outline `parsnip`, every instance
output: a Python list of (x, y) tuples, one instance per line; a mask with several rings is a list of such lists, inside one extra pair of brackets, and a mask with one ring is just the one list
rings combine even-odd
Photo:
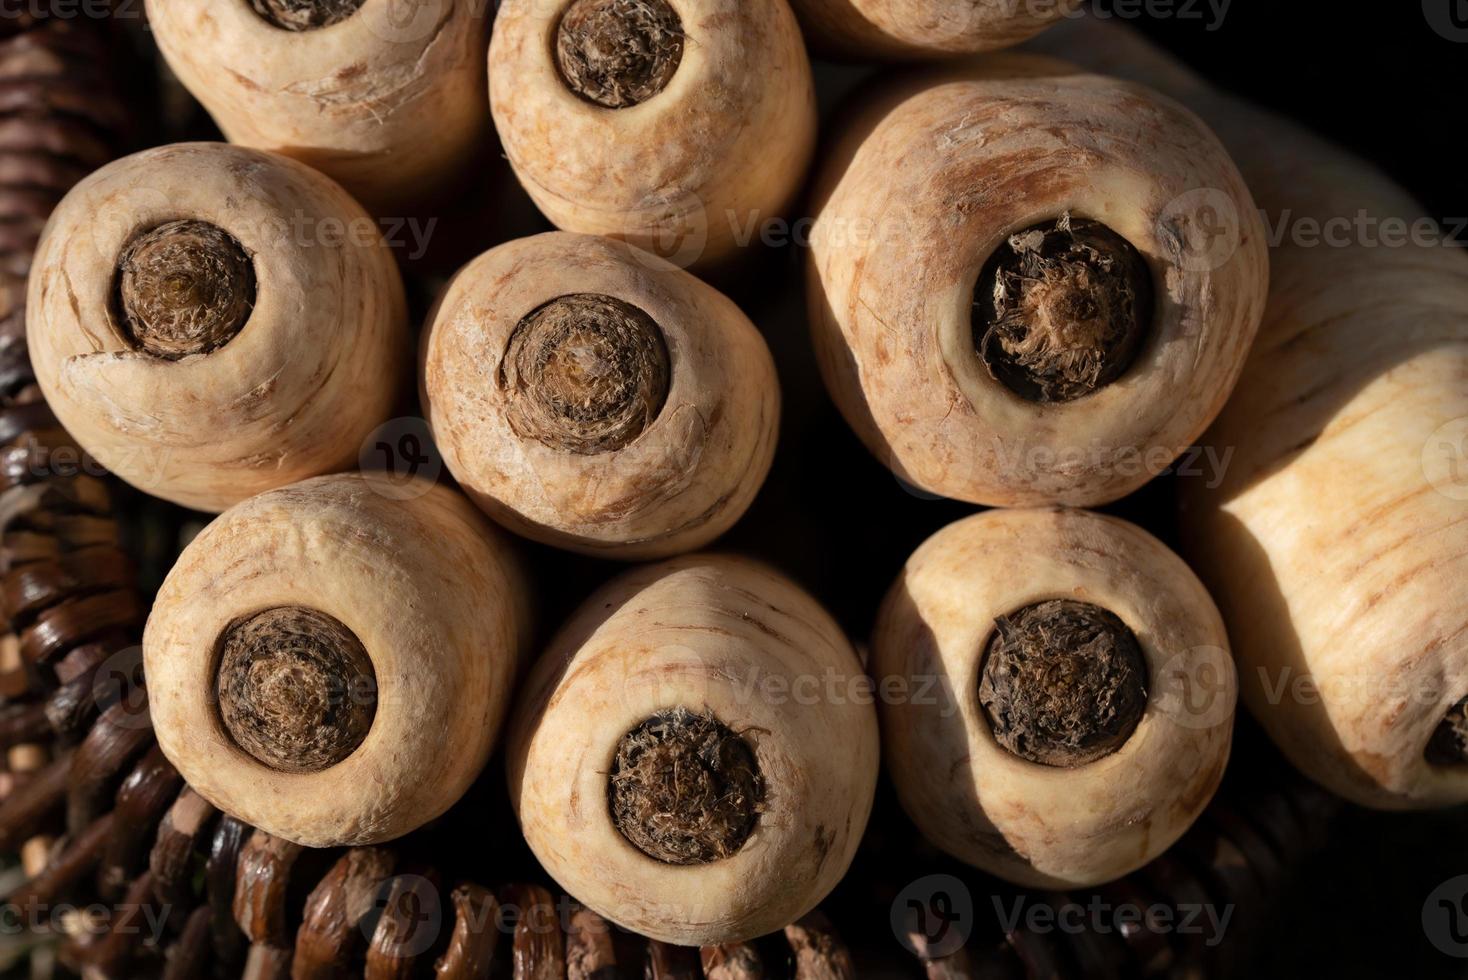
[(729, 528), (746, 510), (770, 468), (777, 437), (780, 395), (773, 362), (759, 332), (730, 300), (684, 271), (622, 242), (565, 233), (552, 233), (507, 243), (483, 255), (459, 273), (435, 308), (423, 340), (422, 403), (447, 465), (463, 488), (495, 519), (527, 537), (590, 554), (628, 559), (662, 557), (702, 546)]
[(104, 167), (77, 185), (55, 210), (39, 247), (28, 290), (27, 335), (35, 372), (52, 411), (84, 449), (117, 475), (149, 493), (201, 510), (217, 511), (263, 490), (356, 465), (365, 437), (390, 416), (411, 371), (404, 293), (397, 267), (372, 220), (340, 186), (300, 163), (258, 150), (197, 142), (144, 151)]
[(588, 599), (543, 655), (521, 696), (506, 753), (511, 797), (527, 840), (548, 872), (579, 902), (626, 928), (666, 942), (694, 946), (739, 941), (780, 929), (814, 907), (842, 877), (862, 836), (874, 796), (879, 738), (871, 693), (853, 650), (831, 618), (795, 584), (761, 565), (731, 557), (691, 556), (628, 572)]
[(195, 790), (221, 809), (274, 835), (312, 847), (377, 843), (405, 834), (447, 810), (474, 780), (494, 747), (528, 631), (528, 598), (509, 540), (455, 491), (436, 485), (390, 500), (359, 474), (318, 478), (257, 496), (217, 518), (186, 548), (160, 590), (144, 634), (144, 655), (153, 724), (162, 749)]
[(1001, 56), (979, 64), (920, 75), (874, 98), (834, 148), (819, 185), (809, 271), (810, 317), (821, 368), (834, 400), (868, 447), (906, 481), (932, 493), (990, 505), (1096, 504), (1122, 497), (1171, 464), (1217, 413), (1237, 377), (1261, 313), (1268, 278), (1262, 229), (1247, 190), (1216, 138), (1188, 111), (1138, 86), (1086, 74), (1044, 59)]
[(865, 57), (903, 60), (948, 57), (1003, 48), (1025, 41), (1076, 9), (1080, 0), (793, 0), (792, 4), (811, 43), (819, 52), (840, 57)]
[(397, 216), (440, 197), (465, 176), (464, 170), (490, 138), (483, 54), (488, 41), (491, 9), (483, 0), (237, 0), (221, 3), (191, 0), (147, 0), (149, 23), (169, 66), (208, 111), (231, 142), (290, 155), (337, 179), (375, 214)]
[(1228, 760), (1237, 686), (1222, 622), (1209, 596), (1184, 563), (1150, 535), (1123, 521), (1081, 511), (1050, 509), (985, 512), (947, 526), (915, 551), (883, 603), (873, 639), (873, 673), (880, 692), (884, 754), (901, 803), (925, 836), (954, 857), (1016, 883), (1033, 887), (1089, 886), (1121, 877), (1160, 854), (1187, 830), (1213, 795)]
[(813, 150), (817, 124), (812, 76), (798, 26), (784, 0), (574, 0), (507, 0), (499, 9), (488, 61), (493, 115), (508, 159), (524, 187), (547, 217), (562, 229), (621, 238), (685, 266), (720, 264), (788, 207), (802, 184)]
[[(1468, 801), (1468, 737), (1463, 706), (1468, 694), (1468, 614), (1461, 597), (1468, 574), (1468, 441), (1468, 263), (1459, 249), (1443, 247), (1420, 205), (1378, 171), (1278, 118), (1213, 91), (1186, 69), (1124, 30), (1090, 21), (1063, 28), (1054, 44), (1065, 53), (1157, 85), (1187, 101), (1216, 127), (1235, 154), (1271, 223), (1284, 225), (1271, 255), (1274, 279), (1260, 337), (1232, 399), (1206, 440), (1235, 451), (1224, 482), (1214, 489), (1188, 482), (1182, 525), (1188, 552), (1217, 597), (1234, 641), (1245, 702), (1296, 766), (1323, 785), (1364, 805), (1395, 809), (1453, 805)], [(1333, 246), (1297, 234), (1326, 228)], [(1401, 224), (1401, 241), (1390, 247), (1388, 222)]]

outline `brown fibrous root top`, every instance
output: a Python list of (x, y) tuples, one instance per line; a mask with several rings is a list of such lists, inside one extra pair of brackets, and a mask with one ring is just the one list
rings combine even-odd
[(1435, 730), (1426, 748), (1425, 757), (1429, 763), (1439, 765), (1459, 765), (1468, 764), (1468, 697), (1451, 707)]
[(670, 382), (670, 359), (663, 332), (645, 311), (613, 297), (596, 294), (569, 294), (542, 305), (523, 318), (512, 331), (498, 373), (498, 383), (507, 401), (507, 421), (516, 434), (560, 451), (588, 455), (616, 451), (630, 444), (654, 422), (667, 400)]
[(1152, 325), (1154, 298), (1151, 274), (1143, 257), (1129, 242), (1099, 222), (1067, 215), (1013, 235), (991, 256), (980, 275), (974, 297), (973, 324), (974, 343), (991, 376), (1024, 399), (1042, 403), (1068, 402), (1090, 394), (1119, 379), (1133, 363)]
[(683, 57), (684, 35), (681, 18), (665, 0), (576, 0), (563, 14), (556, 34), (555, 61), (565, 84), (582, 99), (607, 108), (620, 109), (642, 104), (664, 90), (675, 74)]
[(360, 9), (365, 0), (251, 0), (251, 4), (258, 15), (276, 27), (293, 32), (309, 31), (334, 25), (348, 19)]
[(195, 354), (207, 354), (228, 344), (247, 323), (256, 299), (256, 278), (252, 260), (234, 236), (210, 223), (194, 220), (170, 221), (132, 238), (118, 256), (114, 279), (114, 315), (133, 347), (172, 361)]
[(995, 738), (1007, 750), (1034, 763), (1059, 767), (1075, 767), (1095, 761), (1121, 748), (1143, 716), (1147, 700), (1147, 666), (1134, 634), (1116, 615), (1096, 605), (1068, 600), (1052, 600), (1031, 605), (996, 620), (996, 631), (988, 643), (981, 672), (979, 700)]
[(636, 726), (619, 741), (609, 779), (609, 802), (613, 822), (630, 843), (654, 860), (675, 865), (705, 864), (737, 854), (754, 829), (762, 806), (764, 787), (754, 752), (745, 741), (713, 716), (679, 708), (659, 713)]
[(219, 710), (225, 729), (240, 748), (272, 769), (296, 774), (323, 771), (346, 759), (364, 740), (373, 723), (377, 705), (376, 677), (372, 662), (358, 637), (338, 620), (317, 610), (295, 606), (274, 608), (233, 621), (220, 635), (216, 683)]

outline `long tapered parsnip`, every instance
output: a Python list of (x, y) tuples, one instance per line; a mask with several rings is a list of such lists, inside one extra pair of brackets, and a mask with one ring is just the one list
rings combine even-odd
[(813, 152), (817, 123), (811, 71), (796, 20), (782, 0), (508, 0), (499, 9), (490, 51), (490, 96), (497, 129), (514, 172), (541, 210), (561, 229), (621, 238), (687, 267), (718, 265), (788, 207), (802, 185)]
[(950, 525), (931, 537), (910, 558), (882, 605), (873, 639), (873, 673), (881, 698), (884, 755), (904, 809), (930, 840), (959, 859), (1016, 883), (1033, 887), (1089, 886), (1121, 877), (1159, 855), (1187, 830), (1213, 795), (1228, 760), (1237, 687), (1223, 624), (1207, 592), (1182, 561), (1149, 534), (1123, 521), (1081, 511), (1046, 509), (985, 512)]
[(149, 26), (171, 68), (209, 112), (230, 141), (293, 156), (338, 180), (374, 213), (401, 216), (407, 209), (438, 199), (447, 188), (461, 182), (466, 166), (489, 140), (489, 113), (484, 99), (485, 69), (483, 57), (493, 9), (483, 0), (297, 0), (147, 0)]
[(495, 519), (527, 537), (590, 554), (627, 559), (659, 558), (703, 546), (733, 525), (749, 506), (770, 468), (777, 438), (780, 394), (773, 361), (757, 329), (731, 301), (687, 272), (623, 242), (558, 232), (506, 243), (480, 257), (458, 273), (434, 309), (422, 343), (421, 401), (445, 460), (460, 485)]
[(734, 557), (690, 556), (628, 572), (593, 595), (553, 641), (523, 690), (506, 749), (510, 794), (526, 839), (547, 871), (578, 901), (623, 927), (669, 943), (703, 946), (749, 939), (781, 928), (811, 910), (843, 876), (862, 836), (873, 800), (879, 758), (876, 714), (863, 669), (836, 623), (798, 586), (762, 565)]
[(793, 0), (792, 5), (810, 42), (820, 53), (843, 57), (867, 57), (899, 60), (948, 57), (1004, 48), (1025, 41), (1075, 10), (1080, 0)]
[(218, 511), (263, 490), (355, 465), (365, 437), (390, 416), (412, 370), (403, 287), (396, 264), (375, 223), (340, 186), (307, 166), (275, 154), (222, 144), (197, 143), (159, 147), (111, 163), (77, 185), (55, 210), (38, 249), (29, 286), (26, 330), (35, 373), (53, 411), (79, 444), (112, 472), (150, 493), (196, 509)]
[(162, 750), (196, 790), (221, 809), (281, 838), (313, 847), (377, 843), (405, 834), (450, 808), (479, 773), (495, 743), (528, 632), (529, 601), (509, 540), (457, 493), (445, 487), (424, 485), (421, 493), (383, 496), (370, 478), (354, 474), (318, 478), (258, 496), (217, 518), (185, 549), (161, 589), (145, 630), (144, 651), (152, 718)]
[(974, 65), (920, 74), (871, 98), (834, 147), (818, 188), (809, 270), (810, 317), (822, 373), (837, 405), (871, 451), (904, 479), (929, 492), (989, 505), (1098, 504), (1127, 494), (1167, 467), (1215, 416), (1238, 375), (1262, 310), (1268, 277), (1262, 229), (1247, 189), (1215, 137), (1190, 112), (1146, 89), (1031, 56), (1000, 56)]
[(1188, 552), (1217, 597), (1233, 638), (1245, 702), (1294, 764), (1328, 788), (1366, 805), (1397, 810), (1468, 802), (1468, 607), (1462, 599), (1468, 564), (1468, 261), (1423, 218), (1423, 207), (1378, 171), (1278, 118), (1212, 90), (1193, 74), (1127, 31), (1093, 21), (1064, 26), (1054, 42), (1067, 56), (1094, 61), (1100, 69), (1135, 75), (1186, 100), (1215, 127), (1235, 155), (1280, 241), (1272, 250), (1273, 283), (1263, 325), (1237, 390), (1206, 440), (1235, 452), (1224, 483), (1215, 489), (1189, 483), (1182, 523)]

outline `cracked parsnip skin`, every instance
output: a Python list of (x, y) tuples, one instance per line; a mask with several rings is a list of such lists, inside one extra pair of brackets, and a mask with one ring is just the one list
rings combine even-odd
[(455, 276), (432, 312), (421, 346), (420, 398), (446, 464), (465, 491), (496, 520), (525, 537), (588, 554), (628, 560), (663, 557), (700, 547), (730, 528), (750, 505), (770, 468), (778, 434), (780, 396), (774, 364), (761, 335), (734, 303), (716, 290), (655, 256), (613, 240), (555, 232), (507, 243), (477, 258)]
[[(914, 695), (880, 700), (885, 755), (902, 805), (928, 840), (962, 861), (1025, 887), (1088, 887), (1121, 877), (1163, 852), (1189, 828), (1215, 792), (1229, 756), (1237, 683), (1221, 618), (1202, 585), (1178, 557), (1144, 531), (1123, 521), (1083, 511), (1042, 509), (985, 512), (947, 526), (913, 553), (881, 606), (873, 640), (873, 677)], [(1102, 683), (1075, 694), (1095, 660), (1095, 644), (1072, 644), (1049, 634), (1042, 649), (1054, 665), (1046, 675), (1019, 675), (1011, 704), (992, 707), (982, 681), (1005, 681), (986, 670), (1000, 617), (1013, 623), (1022, 609), (1056, 599), (1110, 611), (1129, 632), (1141, 654), (1144, 703), (1103, 733), (1099, 728), (1123, 693)], [(1075, 755), (1075, 732), (1090, 736), (1088, 761), (1056, 761), (1054, 755)], [(997, 725), (1018, 736), (1029, 757), (1004, 746), (995, 736)], [(1036, 676), (1062, 677), (1063, 685), (1036, 692)], [(1032, 761), (1034, 748), (1052, 750), (1047, 762)]]
[[(290, 155), (338, 180), (374, 214), (402, 216), (408, 208), (428, 203), (465, 176), (462, 172), (492, 137), (484, 98), (485, 72), (483, 53), (488, 40), (491, 5), (477, 0), (363, 0), (333, 3), (317, 0), (315, 7), (337, 10), (341, 19), (304, 19), (293, 29), (284, 29), (258, 12), (251, 0), (205, 3), (194, 0), (146, 0), (150, 27), (171, 69), (205, 107), (231, 142)], [(270, 10), (293, 6), (280, 0), (253, 0)]]
[(528, 597), (509, 539), (457, 493), (443, 486), (424, 486), (422, 495), (392, 500), (355, 474), (317, 478), (257, 496), (217, 518), (186, 548), (160, 590), (144, 633), (144, 656), (153, 722), (164, 753), (198, 792), (221, 809), (274, 835), (308, 846), (368, 845), (401, 836), (446, 811), (472, 783), (488, 758), (505, 715), (528, 630)]
[[(859, 843), (872, 805), (878, 766), (878, 725), (857, 656), (833, 620), (798, 586), (763, 565), (735, 557), (699, 555), (628, 571), (588, 599), (533, 669), (506, 738), (510, 795), (527, 840), (544, 867), (571, 896), (624, 928), (682, 946), (741, 941), (779, 929), (817, 905), (843, 876)], [(741, 742), (744, 765), (752, 755), (763, 789), (751, 833), (724, 840), (727, 857), (670, 864), (632, 842), (639, 830), (684, 829), (683, 813), (669, 803), (630, 835), (612, 818), (612, 781), (624, 743), (644, 722), (679, 709), (714, 719)], [(673, 771), (707, 773), (708, 753), (694, 754)], [(704, 786), (713, 798), (727, 796), (716, 779)], [(699, 836), (663, 835), (670, 848)]]
[[(1215, 137), (1189, 112), (1142, 87), (1088, 74), (1049, 59), (1003, 55), (977, 65), (922, 73), (869, 102), (835, 147), (818, 187), (808, 275), (809, 314), (822, 375), (836, 403), (868, 448), (907, 482), (935, 494), (992, 506), (1095, 505), (1124, 497), (1167, 466), (1204, 430), (1230, 393), (1257, 328), (1268, 281), (1264, 230), (1243, 181)], [(1065, 221), (1091, 227), (1091, 264), (1067, 263), (1046, 253), (1071, 240)]]
[(1468, 803), (1468, 606), (1463, 600), (1468, 564), (1468, 267), (1461, 249), (1441, 247), (1446, 236), (1423, 243), (1417, 231), (1390, 248), (1390, 221), (1416, 230), (1428, 211), (1380, 171), (1274, 115), (1215, 91), (1186, 67), (1134, 34), (1087, 20), (1057, 30), (1054, 42), (1062, 51), (1173, 92), (1210, 122), (1229, 145), (1271, 221), (1351, 230), (1322, 248), (1287, 234), (1271, 252), (1274, 279), (1259, 338), (1235, 394), (1204, 441), (1235, 453), (1221, 484), (1184, 480), (1183, 546), (1219, 601), (1239, 658), (1243, 701), (1294, 765), (1328, 789), (1365, 806), (1398, 811)]
[(195, 143), (154, 148), (110, 164), (78, 184), (56, 208), (37, 251), (28, 293), (27, 330), (31, 359), (50, 407), (79, 444), (112, 472), (150, 494), (196, 509), (216, 512), (264, 490), (355, 465), (364, 438), (390, 416), (412, 369), (403, 288), (394, 259), (374, 231), (370, 240), (348, 234), (335, 244), (301, 236), (299, 222), (371, 222), (359, 205), (337, 184), (300, 163), (273, 154), (224, 144)]
[(1059, 0), (1053, 3), (995, 3), (990, 0), (793, 0), (792, 5), (806, 34), (816, 51), (837, 57), (903, 60), (950, 57), (999, 49), (1015, 45), (1046, 29), (1078, 6), (1078, 0)]
[(561, 229), (623, 239), (687, 267), (723, 265), (740, 246), (739, 237), (786, 213), (802, 186), (813, 152), (818, 125), (811, 69), (797, 23), (784, 0), (576, 0), (508, 0), (500, 7), (489, 52), (490, 96), (496, 127), (515, 174), (542, 212)]

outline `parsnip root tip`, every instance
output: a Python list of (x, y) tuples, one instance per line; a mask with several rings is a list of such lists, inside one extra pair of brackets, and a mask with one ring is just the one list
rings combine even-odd
[(547, 302), (523, 318), (511, 333), (497, 379), (508, 403), (507, 421), (516, 434), (562, 452), (590, 455), (616, 451), (632, 443), (654, 422), (667, 400), (671, 373), (669, 355), (662, 329), (644, 310), (611, 296), (573, 293)]
[(976, 287), (973, 324), (975, 345), (991, 376), (1026, 400), (1043, 403), (1068, 402), (1088, 395), (1119, 379), (1133, 363), (1150, 329), (1154, 306), (1152, 278), (1144, 259), (1130, 243), (1100, 222), (1064, 215), (1058, 220), (1037, 225), (1010, 236), (986, 263)]
[(982, 664), (979, 699), (996, 741), (1009, 752), (1041, 765), (1068, 768), (1089, 764), (1116, 751), (1128, 740), (1144, 713), (1147, 702), (1147, 666), (1134, 634), (1117, 616), (1102, 607), (1070, 600), (1052, 600), (1031, 605), (998, 619)]
[(253, 261), (234, 237), (216, 225), (196, 220), (177, 220), (162, 224), (129, 240), (117, 259), (114, 286), (115, 317), (134, 347), (160, 358), (174, 360), (197, 354), (206, 354), (225, 346), (243, 329), (255, 304), (257, 284)]
[(276, 27), (289, 31), (298, 32), (313, 30), (334, 25), (351, 17), (361, 8), (366, 0), (251, 0), (251, 5), (259, 16)]
[(679, 14), (664, 0), (576, 0), (564, 13), (557, 28), (555, 57), (560, 74), (568, 89), (584, 100), (613, 110), (631, 107), (647, 101), (666, 89), (682, 62), (685, 34)]
[(376, 714), (376, 677), (374, 667), (360, 640), (348, 627), (327, 614), (305, 607), (276, 607), (233, 622), (220, 634), (217, 691), (221, 721), (235, 743), (258, 761), (280, 772), (311, 773), (328, 769), (351, 755), (366, 737)]
[(647, 856), (666, 864), (689, 865), (710, 863), (736, 854), (756, 827), (764, 785), (754, 753), (744, 740), (710, 714), (698, 714), (682, 708), (657, 714), (637, 726), (620, 739), (607, 786), (613, 821), (625, 838)]
[(1456, 703), (1446, 714), (1436, 729), (1425, 750), (1425, 757), (1430, 764), (1460, 766), (1468, 764), (1468, 697)]

